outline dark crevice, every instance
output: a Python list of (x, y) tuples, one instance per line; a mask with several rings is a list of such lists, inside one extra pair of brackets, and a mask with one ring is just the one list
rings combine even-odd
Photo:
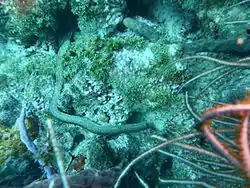
[(129, 13), (128, 14), (129, 17), (139, 16), (146, 17), (148, 16), (153, 3), (155, 2), (152, 0), (146, 0), (148, 1), (142, 0), (127, 0), (127, 5)]
[(77, 29), (77, 16), (76, 16), (71, 12), (69, 8), (66, 9), (62, 10), (61, 10), (57, 12), (56, 17), (56, 24), (55, 39), (58, 40), (66, 35), (70, 32), (76, 31)]

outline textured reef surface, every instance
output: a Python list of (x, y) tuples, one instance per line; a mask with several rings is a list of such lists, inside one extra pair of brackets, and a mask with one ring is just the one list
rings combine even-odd
[[(246, 187), (250, 176), (250, 169), (245, 168), (247, 164), (243, 146), (244, 140), (240, 139), (244, 132), (241, 124), (248, 109), (239, 114), (232, 110), (228, 113), (217, 112), (220, 107), (215, 108), (216, 118), (222, 118), (213, 122), (214, 133), (223, 149), (219, 149), (212, 139), (205, 139), (204, 135), (208, 137), (201, 125), (203, 112), (220, 104), (233, 104), (237, 101), (249, 101), (245, 98), (250, 88), (250, 58), (246, 56), (250, 53), (250, 1), (230, 0), (178, 0), (174, 1), (156, 0), (0, 0), (0, 187), (20, 188), (25, 187), (122, 187), (126, 188), (143, 186), (144, 187)], [(157, 144), (170, 141), (165, 148), (153, 149)], [(194, 137), (184, 139), (194, 132)], [(230, 156), (224, 149), (230, 149)], [(245, 138), (245, 142), (249, 144), (249, 139)], [(224, 132), (228, 129), (234, 130), (230, 132)]]

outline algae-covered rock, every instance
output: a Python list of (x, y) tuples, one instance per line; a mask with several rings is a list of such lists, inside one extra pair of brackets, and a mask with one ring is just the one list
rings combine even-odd
[(114, 31), (114, 30), (118, 24), (122, 22), (122, 20), (126, 14), (127, 3), (126, 0), (105, 0), (91, 1), (87, 1), (71, 0), (70, 2), (71, 8), (72, 6), (71, 10), (78, 18), (78, 26), (80, 30), (86, 33), (93, 33), (97, 34), (104, 35), (110, 32)]
[(123, 49), (115, 54), (115, 63), (114, 68), (111, 72), (111, 84), (114, 89), (120, 94), (121, 94), (129, 111), (146, 111), (154, 109), (161, 107), (166, 104), (173, 102), (176, 98), (173, 92), (172, 86), (175, 82), (178, 83), (177, 75), (182, 72), (178, 69), (176, 65), (172, 60), (169, 49), (162, 43), (157, 43), (153, 45), (149, 45), (146, 49), (142, 50)]
[[(51, 0), (37, 1), (37, 2), (32, 0), (24, 1), (19, 1), (11, 0), (6, 2), (4, 9), (8, 14), (9, 18), (6, 24), (5, 23), (5, 28), (8, 32), (7, 36), (15, 39), (15, 40), (27, 45), (35, 44), (38, 39), (42, 40), (46, 40), (52, 42), (56, 38), (55, 34), (60, 35), (58, 31), (60, 26), (60, 20), (64, 15), (64, 26), (68, 25), (67, 24), (67, 20), (71, 17), (67, 14), (67, 9), (66, 5), (68, 0), (64, 0), (56, 1), (57, 0), (49, 1)], [(62, 11), (65, 14), (61, 14)]]

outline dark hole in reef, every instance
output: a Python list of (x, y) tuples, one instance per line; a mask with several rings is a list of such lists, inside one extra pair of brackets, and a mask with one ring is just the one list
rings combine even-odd
[(148, 1), (142, 0), (127, 0), (127, 5), (129, 13), (129, 15), (127, 16), (132, 17), (137, 15), (142, 16), (144, 16), (142, 17), (149, 15), (150, 8), (151, 8), (154, 1), (152, 0), (146, 0)]
[(73, 33), (78, 30), (77, 19), (78, 17), (71, 12), (71, 8), (69, 4), (63, 10), (59, 10), (55, 13), (54, 17), (56, 21), (54, 22), (56, 22), (53, 26), (40, 28), (40, 34), (32, 36), (28, 36), (27, 38), (23, 39), (23, 41), (26, 46), (27, 47), (35, 44), (44, 40), (54, 44), (58, 44), (59, 41), (64, 37), (71, 32)]
[(250, 25), (249, 28), (246, 29), (246, 32), (249, 36), (250, 34)]
[(121, 23), (117, 25), (117, 30), (120, 32), (124, 32), (128, 29)]
[(142, 121), (142, 114), (139, 112), (137, 112), (133, 111), (135, 112), (130, 112), (129, 117), (126, 121), (127, 124), (130, 124), (137, 123), (141, 121)]
[(172, 158), (168, 158), (164, 160), (160, 167), (160, 175), (164, 177), (165, 176), (166, 177), (170, 175), (171, 174), (168, 174), (170, 169), (172, 169), (173, 163), (173, 159)]
[(57, 27), (55, 33), (55, 39), (58, 40), (65, 36), (66, 35), (70, 32), (76, 31), (77, 29), (77, 16), (76, 16), (70, 11), (70, 7), (67, 7), (63, 10), (61, 10), (57, 12), (55, 16), (56, 20)]
[(85, 136), (81, 134), (79, 134), (75, 136), (73, 141), (73, 145), (71, 149), (73, 149), (81, 143), (79, 142), (82, 142), (85, 138)]
[(36, 44), (36, 43), (39, 39), (39, 37), (38, 36), (32, 35), (33, 36), (28, 36), (23, 39), (22, 42), (24, 43), (25, 47), (28, 47), (34, 44)]

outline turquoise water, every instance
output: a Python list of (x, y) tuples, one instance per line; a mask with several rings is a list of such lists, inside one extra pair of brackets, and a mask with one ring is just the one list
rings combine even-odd
[(152, 0), (0, 0), (0, 162), (0, 187), (6, 188), (33, 187), (174, 187), (247, 187), (250, 176), (248, 127), (250, 71), (249, 1), (180, 0), (176, 1)]

